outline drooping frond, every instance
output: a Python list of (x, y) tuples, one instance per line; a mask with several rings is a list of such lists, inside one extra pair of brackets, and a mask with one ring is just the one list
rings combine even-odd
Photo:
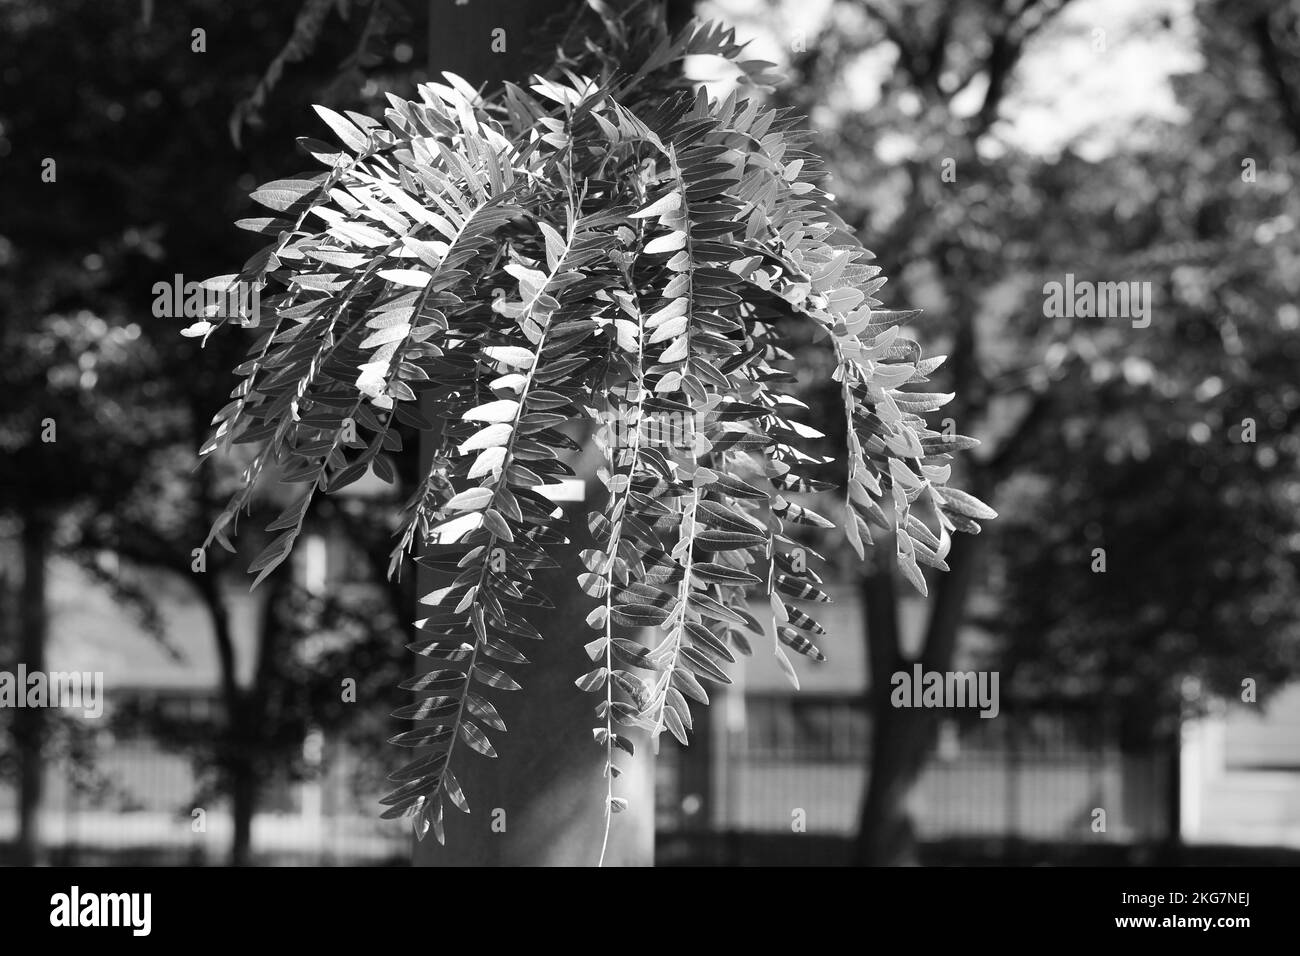
[[(688, 741), (692, 703), (708, 704), (707, 684), (728, 683), (728, 666), (762, 637), (796, 685), (788, 650), (822, 661), (816, 606), (830, 600), (797, 527), (835, 528), (814, 498), (838, 499), (844, 535), (861, 557), (877, 529), (889, 533), (902, 574), (924, 594), (921, 564), (943, 569), (952, 531), (976, 531), (991, 509), (948, 485), (950, 454), (973, 441), (932, 431), (924, 418), (952, 396), (915, 391), (937, 367), (903, 331), (914, 314), (886, 311), (876, 296), (885, 278), (829, 206), (818, 166), (789, 115), (743, 93), (771, 79), (767, 64), (747, 62), (728, 30), (696, 24), (657, 46), (641, 69), (592, 79), (566, 70), (483, 95), (455, 77), (422, 86), (416, 102), (393, 97), (383, 121), (320, 109), (342, 148), (302, 141), (328, 169), (310, 179), (272, 182), (253, 195), (276, 215), (241, 224), (275, 240), (232, 278), (263, 288), (260, 331), (204, 454), (236, 442), (258, 447), (245, 482), (212, 532), (219, 543), (264, 474), (301, 485), (301, 493), (271, 527), (281, 532), (252, 566), (262, 576), (287, 556), (314, 494), (338, 490), (368, 471), (393, 481), (399, 422), (424, 434), (433, 454), (404, 507), (393, 568), (412, 551), (444, 581), (420, 600), (427, 610), (411, 648), (434, 666), (402, 687), (422, 696), (394, 714), (417, 725), (392, 739), (423, 754), (396, 774), (384, 816), (409, 815), (442, 841), (444, 805), (469, 810), (454, 769), (472, 751), (493, 758), (493, 736), (507, 729), (493, 700), (520, 689), (521, 647), (541, 637), (528, 610), (553, 604), (531, 581), (568, 543), (561, 511), (541, 488), (571, 474), (578, 445), (560, 426), (590, 420), (606, 494), (587, 520), (594, 542), (576, 586), (591, 598), (590, 670), (574, 681), (596, 697), (594, 738), (606, 753), (610, 814), (625, 804), (613, 791), (617, 751), (634, 752), (628, 726)], [(792, 331), (803, 325), (833, 356), (842, 399), (848, 482), (842, 493), (813, 476), (831, 457), (813, 450), (832, 441), (806, 419), (807, 408), (794, 393)], [(741, 61), (741, 90), (721, 100), (687, 90), (647, 96), (647, 80), (682, 56), (702, 52)], [(763, 621), (751, 612), (751, 599), (769, 603)]]

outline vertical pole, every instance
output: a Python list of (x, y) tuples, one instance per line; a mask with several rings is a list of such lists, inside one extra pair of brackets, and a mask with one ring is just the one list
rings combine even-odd
[[(531, 663), (517, 670), (523, 689), (497, 702), (509, 731), (493, 739), (500, 756), (491, 760), (472, 754), (457, 760), (455, 771), (474, 811), (466, 817), (446, 802), (446, 847), (429, 837), (416, 845), (413, 864), (429, 866), (488, 865), (594, 865), (599, 858), (604, 830), (604, 753), (592, 740), (594, 697), (578, 692), (573, 680), (591, 666), (581, 648), (589, 638), (584, 619), (590, 607), (575, 583), (582, 568), (576, 555), (585, 543), (585, 504), (565, 507), (575, 545), (559, 558), (562, 568), (535, 574), (536, 588), (551, 597), (557, 607), (529, 616), (545, 639), (526, 648)], [(511, 80), (522, 85), (537, 65), (524, 62), (523, 53), (541, 22), (573, 5), (573, 0), (475, 0), (462, 4), (450, 0), (430, 0), (429, 74), (439, 82), (443, 71), (459, 74), (473, 85)], [(648, 865), (653, 862), (654, 796), (652, 762), (640, 746), (635, 760), (622, 760), (623, 774), (616, 782), (616, 793), (630, 799), (629, 810), (615, 816), (606, 865)], [(421, 473), (428, 472), (436, 436), (422, 434), (420, 451)], [(436, 587), (433, 574), (420, 567), (416, 587), (421, 596)]]
[(1020, 785), (1020, 751), (1021, 739), (1017, 722), (1021, 716), (1016, 710), (1010, 710), (1005, 728), (1007, 732), (1006, 741), (1006, 803), (1007, 815), (1004, 847), (1011, 848), (1014, 853), (1021, 838), (1025, 836), (1022, 815)]
[[(45, 563), (48, 557), (51, 525), (45, 515), (32, 511), (22, 519), (22, 554), (23, 570), (18, 660), (30, 674), (45, 670), (45, 634), (48, 630), (47, 605), (45, 601)], [(45, 772), (43, 757), (45, 724), (43, 710), (38, 708), (20, 708), (15, 710), (13, 732), (18, 751), (18, 865), (32, 866), (40, 860), (40, 808)]]
[[(24, 517), (22, 534), (23, 578), (20, 611), (20, 649), (18, 661), (30, 674), (45, 671), (45, 648), (48, 626), (46, 584), (46, 565), (51, 524), (45, 515), (33, 509)], [(43, 761), (44, 711), (39, 708), (19, 708), (14, 711), (14, 736), (19, 758), (19, 826), (17, 856), (20, 865), (35, 865), (41, 856), (40, 835), (40, 817), (44, 769)]]
[(1182, 748), (1183, 739), (1182, 700), (1178, 702), (1179, 711), (1174, 718), (1168, 741), (1168, 759), (1167, 774), (1164, 788), (1167, 820), (1166, 839), (1171, 854), (1170, 865), (1177, 865), (1182, 852), (1182, 781), (1183, 771)]

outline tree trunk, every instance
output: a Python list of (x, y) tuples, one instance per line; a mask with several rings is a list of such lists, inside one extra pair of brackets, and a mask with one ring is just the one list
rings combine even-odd
[[(45, 515), (33, 511), (24, 518), (21, 542), (24, 570), (20, 609), (21, 620), (20, 627), (19, 662), (25, 665), (29, 674), (45, 670), (45, 647), (48, 628), (46, 573), (51, 523)], [(41, 856), (39, 821), (44, 767), (42, 757), (46, 715), (41, 708), (17, 708), (14, 712), (14, 737), (19, 759), (19, 822), (17, 861), (19, 865), (35, 865)], [(19, 688), (19, 693), (25, 693), (25, 688)]]
[(868, 711), (871, 716), (871, 747), (868, 758), (868, 784), (863, 803), (855, 859), (859, 865), (906, 862), (913, 849), (911, 822), (906, 813), (905, 802), (911, 784), (901, 764), (910, 750), (899, 737), (900, 727), (895, 726), (897, 714), (889, 705), (889, 676), (904, 665), (900, 651), (895, 581), (887, 558), (873, 554), (871, 566), (862, 581), (867, 659), (869, 663)]
[(256, 741), (251, 738), (248, 705), (245, 693), (239, 686), (235, 648), (229, 612), (221, 586), (219, 570), (213, 568), (203, 574), (198, 585), (212, 624), (218, 659), (220, 680), (219, 690), (225, 721), (219, 731), (216, 758), (230, 802), (233, 829), (229, 855), (230, 866), (246, 866), (252, 862), (252, 822), (258, 793), (257, 770), (253, 757)]
[[(914, 823), (906, 804), (936, 744), (941, 713), (933, 709), (895, 707), (890, 703), (890, 675), (901, 670), (910, 670), (914, 662), (901, 654), (897, 618), (897, 599), (888, 556), (878, 556), (878, 565), (864, 578), (863, 597), (865, 605), (867, 651), (871, 669), (868, 706), (872, 719), (872, 743), (868, 761), (868, 780), (854, 856), (857, 865), (915, 865), (919, 862)], [(947, 559), (950, 570), (935, 579), (932, 608), (919, 661), (925, 671), (947, 671), (951, 668), (980, 544), (979, 537), (956, 535)]]
[[(500, 757), (488, 760), (461, 747), (455, 769), (473, 811), (467, 818), (447, 802), (447, 846), (439, 846), (431, 836), (416, 846), (415, 864), (436, 866), (593, 865), (600, 859), (604, 830), (604, 750), (593, 741), (595, 695), (578, 692), (573, 680), (592, 666), (581, 647), (591, 633), (584, 621), (590, 607), (575, 584), (582, 567), (576, 553), (592, 543), (581, 536), (583, 508), (571, 508), (573, 546), (560, 555), (561, 568), (533, 574), (538, 591), (553, 596), (557, 607), (528, 616), (545, 638), (521, 648), (531, 660), (515, 672), (523, 690), (499, 696), (498, 705), (509, 732), (492, 737)], [(615, 794), (630, 799), (629, 810), (614, 816), (606, 865), (649, 865), (653, 858), (653, 763), (643, 736), (620, 729), (636, 741), (637, 757), (616, 760), (624, 773), (614, 781)]]
[(232, 822), (232, 838), (230, 852), (230, 866), (250, 866), (253, 861), (252, 828), (254, 816), (257, 807), (259, 786), (256, 766), (253, 759), (234, 754), (227, 767), (230, 791)]
[(1166, 738), (1168, 761), (1165, 771), (1165, 794), (1166, 810), (1165, 843), (1168, 856), (1168, 865), (1182, 865), (1182, 758), (1183, 734), (1181, 709), (1183, 705), (1181, 701), (1177, 705), (1179, 710), (1171, 719), (1172, 728)]
[[(568, 508), (575, 545), (559, 557), (563, 568), (535, 574), (537, 588), (554, 599), (558, 607), (528, 616), (545, 638), (522, 649), (532, 661), (516, 675), (524, 689), (498, 702), (509, 732), (493, 737), (500, 757), (489, 760), (461, 749), (455, 770), (474, 812), (467, 818), (446, 802), (447, 846), (439, 846), (431, 835), (415, 846), (414, 864), (427, 866), (594, 865), (600, 857), (604, 830), (604, 751), (593, 742), (595, 695), (579, 693), (573, 681), (591, 666), (582, 648), (591, 633), (583, 621), (590, 607), (576, 585), (586, 506)], [(478, 0), (468, 5), (430, 4), (430, 74), (451, 71), (474, 83), (524, 80), (536, 67), (523, 54), (537, 25), (555, 12), (574, 6), (570, 0), (531, 0), (528, 4), (498, 0)], [(616, 815), (605, 862), (610, 865), (647, 865), (653, 862), (653, 762), (638, 738), (636, 758), (620, 762), (626, 772), (615, 781), (615, 793), (630, 799), (629, 811)], [(434, 576), (421, 567), (417, 581), (421, 596), (435, 587)], [(507, 53), (491, 53), (492, 32), (504, 29)], [(421, 470), (426, 472), (432, 453), (432, 439), (426, 435), (421, 442)]]
[(248, 866), (254, 862), (252, 834), (254, 818), (262, 795), (264, 775), (272, 764), (268, 757), (272, 750), (268, 736), (272, 721), (267, 707), (276, 706), (273, 695), (282, 643), (281, 604), (292, 587), (286, 564), (265, 581), (258, 633), (258, 651), (251, 686), (246, 689), (237, 686), (236, 664), (225, 605), (219, 604), (219, 643), (223, 648), (223, 688), (227, 700), (228, 732), (225, 759), (233, 826), (230, 860), (231, 866)]
[(886, 693), (885, 713), (878, 706), (873, 708), (873, 745), (870, 763), (870, 776), (855, 856), (857, 865), (888, 866), (913, 866), (919, 863), (914, 822), (907, 803), (934, 745), (937, 726), (937, 713), (922, 709), (896, 709), (889, 707)]

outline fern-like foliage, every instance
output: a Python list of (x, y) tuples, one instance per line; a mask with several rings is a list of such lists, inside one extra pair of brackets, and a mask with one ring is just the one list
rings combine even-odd
[[(399, 451), (398, 422), (428, 435), (433, 460), (406, 504), (392, 571), (409, 555), (445, 574), (445, 584), (422, 598), (429, 611), (411, 648), (435, 668), (401, 685), (421, 697), (394, 714), (417, 724), (391, 741), (422, 754), (395, 775), (384, 816), (413, 815), (420, 836), (431, 829), (442, 842), (444, 806), (470, 809), (454, 769), (473, 752), (494, 757), (493, 736), (507, 729), (493, 700), (515, 691), (527, 643), (540, 638), (527, 609), (552, 605), (530, 579), (567, 543), (560, 509), (538, 488), (571, 474), (577, 444), (559, 426), (579, 417), (593, 421), (606, 494), (587, 520), (597, 546), (584, 552), (579, 587), (591, 597), (590, 670), (575, 681), (595, 698), (594, 740), (606, 752), (607, 816), (626, 805), (613, 791), (617, 751), (633, 753), (628, 727), (688, 740), (692, 703), (708, 704), (707, 683), (727, 683), (727, 665), (761, 637), (797, 686), (787, 649), (820, 660), (820, 626), (808, 609), (828, 599), (793, 526), (839, 527), (859, 556), (883, 532), (905, 577), (924, 594), (921, 564), (943, 569), (951, 531), (976, 532), (992, 510), (948, 485), (950, 453), (974, 442), (930, 430), (923, 418), (952, 396), (915, 390), (943, 360), (924, 358), (899, 325), (913, 315), (885, 310), (876, 296), (885, 279), (829, 206), (821, 171), (791, 116), (742, 93), (772, 81), (768, 64), (745, 60), (730, 31), (699, 22), (653, 48), (637, 72), (578, 74), (569, 68), (485, 95), (453, 76), (421, 87), (417, 102), (392, 97), (383, 121), (317, 108), (343, 146), (301, 141), (326, 170), (310, 178), (271, 182), (253, 195), (276, 215), (240, 224), (274, 238), (234, 279), (262, 286), (262, 322), (237, 386), (202, 453), (244, 442), (256, 448), (243, 485), (209, 536), (220, 543), (264, 474), (298, 485), (300, 492), (270, 529), (281, 532), (251, 567), (261, 578), (288, 555), (314, 494), (339, 490), (369, 470), (393, 480), (386, 452)], [(843, 409), (848, 454), (847, 489), (830, 497), (829, 517), (812, 509), (809, 494), (830, 489), (809, 474), (830, 459), (807, 451), (823, 438), (792, 391), (790, 343), (805, 323), (833, 354)], [(699, 52), (726, 57), (742, 70), (740, 91), (721, 100), (688, 90), (649, 96), (654, 75)], [(755, 594), (771, 605), (761, 621), (748, 610)]]

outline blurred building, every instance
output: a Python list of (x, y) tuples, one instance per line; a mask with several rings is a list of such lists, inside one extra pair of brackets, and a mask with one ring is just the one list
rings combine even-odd
[(1265, 710), (1249, 705), (1217, 706), (1204, 718), (1186, 723), (1183, 729), (1182, 792), (1183, 836), (1190, 842), (1255, 845), (1281, 845), (1300, 847), (1300, 685), (1291, 685), (1270, 700)]
[[(87, 573), (69, 560), (54, 558), (49, 567), (48, 671), (103, 672), (104, 716), (96, 720), (60, 714), (47, 745), (41, 821), (42, 844), (49, 858), (60, 862), (223, 863), (229, 853), (232, 825), (226, 802), (213, 794), (211, 777), (180, 741), (163, 742), (149, 733), (149, 718), (178, 727), (212, 728), (225, 718), (219, 691), (219, 666), (210, 616), (188, 583), (172, 575), (148, 572), (147, 588), (163, 618), (164, 645)], [(314, 731), (303, 742), (304, 763), (317, 769), (304, 780), (284, 772), (262, 782), (259, 810), (253, 821), (253, 848), (259, 859), (270, 862), (323, 863), (390, 862), (406, 858), (409, 832), (399, 822), (377, 820), (380, 780), (369, 793), (359, 788), (364, 757), (345, 744)], [(240, 682), (246, 685), (252, 678), (263, 597), (241, 577), (224, 582)], [(350, 564), (345, 542), (305, 536), (294, 568), (300, 583), (336, 584)], [(17, 824), (13, 780), (0, 776), (0, 848), (14, 839)], [(141, 573), (113, 565), (105, 569), (127, 577)], [(120, 718), (129, 713), (135, 717), (124, 730)]]
[[(1219, 706), (1211, 716), (1184, 725), (1182, 750), (1126, 744), (1115, 715), (1079, 702), (1002, 700), (1001, 714), (989, 721), (964, 711), (943, 722), (937, 751), (914, 791), (912, 809), (921, 841), (1024, 841), (1055, 845), (1152, 844), (1167, 840), (1174, 827), (1187, 842), (1300, 847), (1300, 685), (1279, 694), (1265, 712)], [(708, 687), (715, 706), (695, 708), (697, 737), (687, 749), (668, 739), (660, 758), (659, 828), (669, 841), (680, 836), (683, 855), (693, 834), (790, 835), (797, 810), (809, 834), (846, 839), (856, 832), (867, 781), (871, 733), (865, 697), (871, 678), (866, 655), (861, 604), (850, 581), (828, 588), (837, 601), (816, 614), (828, 633), (818, 642), (829, 660), (821, 666), (801, 658), (795, 661), (802, 687), (796, 692), (778, 668), (769, 648), (755, 645), (753, 657), (738, 657), (730, 688)], [(904, 637), (919, 634), (926, 611), (923, 598), (900, 601), (900, 629)], [(990, 636), (970, 627), (962, 635), (954, 670), (975, 670), (970, 651), (986, 646)], [(1105, 833), (1093, 829), (1095, 808), (1107, 809)]]

